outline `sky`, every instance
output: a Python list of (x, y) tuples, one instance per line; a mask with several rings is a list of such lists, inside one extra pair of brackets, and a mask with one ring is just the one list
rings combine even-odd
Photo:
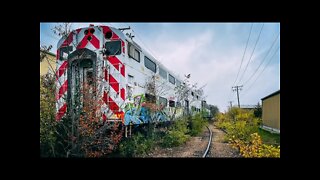
[[(198, 87), (204, 86), (204, 90), (207, 103), (218, 106), (219, 110), (223, 112), (227, 110), (231, 101), (233, 106), (238, 106), (237, 93), (231, 89), (235, 86), (243, 86), (239, 92), (240, 105), (256, 105), (264, 97), (280, 89), (280, 23), (188, 23), (126, 23), (94, 22), (92, 23), (73, 23), (71, 28), (76, 29), (80, 27), (87, 27), (91, 24), (112, 26), (117, 28), (132, 27), (127, 32), (136, 36), (132, 39), (148, 51), (159, 61), (169, 69), (182, 77), (187, 74), (191, 74), (190, 83), (197, 83)], [(60, 23), (40, 23), (40, 45), (52, 45), (51, 53), (56, 54), (56, 48), (59, 37), (53, 33), (51, 29)]]

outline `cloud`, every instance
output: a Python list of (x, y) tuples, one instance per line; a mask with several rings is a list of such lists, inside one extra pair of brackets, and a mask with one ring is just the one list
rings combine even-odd
[[(247, 35), (240, 38), (241, 34), (237, 34), (233, 26), (240, 26), (238, 25), (227, 24), (227, 28), (220, 28), (220, 31), (210, 28), (205, 28), (195, 32), (191, 29), (184, 29), (185, 32), (180, 34), (194, 34), (191, 36), (185, 36), (182, 38), (178, 31), (170, 30), (164, 31), (159, 29), (157, 36), (151, 39), (147, 38), (144, 39), (153, 51), (159, 56), (162, 63), (171, 70), (181, 75), (191, 73), (191, 79), (193, 83), (198, 83), (199, 86), (206, 84), (205, 93), (207, 95), (207, 102), (219, 106), (220, 110), (226, 110), (229, 100), (233, 100), (236, 105), (236, 93), (232, 92), (231, 88), (238, 72), (248, 33), (243, 27), (239, 30)], [(264, 67), (266, 63), (263, 63), (256, 74), (243, 88), (242, 92), (245, 92), (245, 99), (241, 99), (240, 104), (257, 104), (261, 98), (269, 94), (274, 90), (279, 89), (279, 67), (268, 67), (258, 80), (252, 88), (247, 91), (248, 87)], [(253, 55), (241, 82), (246, 82), (256, 69), (265, 55), (273, 39), (267, 31), (269, 37), (266, 39), (261, 38)], [(253, 49), (253, 45), (257, 36), (257, 31), (251, 41), (252, 41), (247, 50), (245, 58), (243, 62), (239, 77), (243, 72)], [(247, 31), (250, 24), (247, 24)]]

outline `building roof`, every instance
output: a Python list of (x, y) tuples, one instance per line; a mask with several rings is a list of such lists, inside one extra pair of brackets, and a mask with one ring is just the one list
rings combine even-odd
[(247, 109), (252, 109), (256, 108), (256, 105), (240, 105), (240, 108)]
[(278, 94), (280, 94), (280, 90), (279, 90), (275, 92), (261, 99), (261, 100), (265, 100), (265, 99), (269, 98)]

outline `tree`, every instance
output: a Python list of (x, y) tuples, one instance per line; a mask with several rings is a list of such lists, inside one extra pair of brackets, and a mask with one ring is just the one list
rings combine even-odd
[(262, 108), (259, 102), (258, 103), (257, 105), (254, 109), (254, 113), (255, 117), (260, 118), (262, 118)]
[(160, 103), (161, 102), (157, 99), (160, 97), (165, 96), (170, 88), (167, 85), (165, 81), (161, 81), (157, 76), (153, 75), (149, 77), (148, 77), (145, 84), (146, 92), (147, 94), (151, 96), (144, 104), (144, 107), (148, 109), (148, 114), (150, 118), (148, 126), (149, 128), (149, 132), (153, 132), (150, 134), (154, 135), (155, 127), (158, 125), (159, 121), (159, 112), (163, 110), (165, 107), (165, 105)]
[[(199, 99), (202, 99), (203, 97), (203, 87), (199, 88), (197, 88), (197, 83), (193, 84), (192, 85), (189, 81), (191, 75), (189, 74), (184, 76), (186, 77), (185, 78), (181, 84), (175, 87), (175, 95), (177, 99), (177, 102), (183, 103), (185, 106), (184, 113), (184, 115), (189, 116), (190, 114), (189, 110), (185, 103), (187, 100), (189, 103), (189, 105), (196, 100), (192, 98), (190, 99), (189, 100), (190, 93), (193, 92), (197, 93), (199, 95)], [(173, 118), (175, 117), (176, 111), (172, 114), (174, 114)]]
[(55, 97), (53, 91), (54, 93), (55, 87), (54, 79), (51, 75), (50, 77), (48, 74), (40, 77), (40, 155), (44, 157), (55, 156), (56, 156), (55, 143), (57, 138), (55, 132), (56, 126), (57, 124), (55, 120)]
[(213, 105), (209, 105), (210, 112), (212, 116), (213, 117), (217, 116), (215, 115), (219, 113), (219, 108), (217, 106)]
[(47, 53), (51, 50), (52, 46), (53, 45), (49, 45), (48, 47), (44, 45), (40, 45), (40, 62), (41, 62), (45, 59), (47, 59)]

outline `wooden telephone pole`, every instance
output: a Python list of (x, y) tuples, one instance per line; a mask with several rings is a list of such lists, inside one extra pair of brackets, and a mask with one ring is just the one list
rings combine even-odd
[(240, 108), (240, 104), (239, 95), (238, 91), (239, 93), (239, 90), (243, 90), (241, 88), (244, 86), (242, 85), (240, 86), (234, 86), (232, 87), (233, 91), (237, 91), (238, 107)]

